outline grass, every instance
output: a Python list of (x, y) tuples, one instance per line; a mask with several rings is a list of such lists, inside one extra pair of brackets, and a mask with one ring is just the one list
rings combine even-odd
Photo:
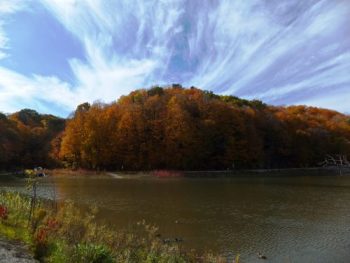
[(35, 258), (43, 262), (61, 263), (66, 262), (84, 263), (88, 262), (95, 263), (126, 262), (201, 262), (228, 262), (224, 258), (208, 253), (199, 255), (193, 251), (183, 251), (177, 243), (166, 244), (159, 236), (157, 227), (141, 222), (136, 225), (135, 231), (125, 230), (113, 230), (108, 226), (97, 224), (95, 220), (96, 209), (92, 208), (87, 211), (83, 211), (70, 202), (64, 202), (56, 209), (46, 201), (37, 199), (37, 204), (30, 218), (31, 210), (31, 197), (10, 192), (1, 192), (0, 197), (0, 205), (4, 212), (0, 216), (0, 234), (12, 239), (20, 240), (30, 246)]

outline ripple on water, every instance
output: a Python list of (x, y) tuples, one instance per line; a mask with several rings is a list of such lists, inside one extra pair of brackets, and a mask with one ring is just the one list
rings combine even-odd
[[(350, 247), (350, 225), (349, 221), (350, 211), (350, 177), (299, 177), (297, 178), (253, 178), (246, 179), (188, 180), (184, 179), (170, 180), (151, 180), (147, 179), (127, 180), (84, 178), (60, 178), (56, 184), (58, 196), (64, 199), (68, 198), (83, 204), (95, 203), (101, 208), (100, 217), (106, 219), (117, 227), (123, 227), (140, 219), (159, 225), (161, 233), (165, 236), (175, 237), (183, 237), (185, 241), (182, 246), (199, 249), (209, 249), (229, 255), (240, 253), (243, 262), (259, 262), (255, 253), (260, 251), (268, 257), (268, 262), (348, 262)], [(16, 182), (11, 184), (1, 182), (0, 185), (9, 189), (23, 189), (23, 183)], [(49, 184), (43, 188), (43, 196), (49, 188)]]

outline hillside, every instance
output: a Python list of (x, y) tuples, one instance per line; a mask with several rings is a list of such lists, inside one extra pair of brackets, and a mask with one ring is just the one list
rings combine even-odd
[(280, 168), (317, 166), (324, 158), (326, 154), (341, 154), (350, 155), (350, 116), (345, 115), (331, 110), (302, 106), (279, 107), (268, 105), (256, 100), (250, 101), (231, 96), (221, 96), (195, 88), (186, 89), (177, 84), (167, 88), (155, 87), (148, 89), (137, 90), (111, 104), (95, 103), (91, 105), (87, 103), (79, 105), (73, 115), (66, 122), (66, 127), (62, 135), (65, 120), (49, 115), (40, 115), (33, 111), (24, 110), (9, 116), (1, 115), (0, 120), (0, 165), (3, 169), (11, 165), (32, 165), (41, 163), (53, 165), (63, 165), (70, 168), (141, 170), (164, 169), (184, 169), (189, 170), (247, 168)]
[(40, 165), (48, 167), (54, 167), (58, 165), (57, 159), (54, 155), (54, 139), (64, 130), (65, 124), (65, 120), (51, 115), (42, 115), (33, 110), (25, 109), (7, 116), (0, 113), (0, 170), (16, 168), (23, 168), (32, 167)]

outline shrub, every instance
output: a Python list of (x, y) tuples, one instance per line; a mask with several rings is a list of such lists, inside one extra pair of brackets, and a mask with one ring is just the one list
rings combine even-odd
[(81, 263), (89, 262), (90, 263), (112, 263), (114, 262), (112, 254), (109, 249), (102, 245), (86, 244), (79, 244), (75, 246), (75, 248), (73, 254), (71, 258), (72, 262)]
[(36, 258), (44, 262), (60, 263), (69, 262), (81, 263), (88, 262), (96, 263), (125, 262), (217, 262), (224, 262), (222, 258), (208, 254), (197, 256), (196, 253), (183, 251), (176, 243), (164, 243), (158, 234), (158, 228), (148, 224), (144, 221), (140, 222), (135, 226), (137, 229), (120, 230), (116, 231), (109, 227), (95, 223), (96, 209), (82, 210), (70, 202), (63, 202), (56, 212), (48, 202), (39, 201), (33, 212), (33, 217), (29, 219), (30, 207), (30, 198), (14, 193), (0, 193), (1, 207), (1, 215), (7, 216), (9, 208), (10, 212), (6, 224), (0, 220), (0, 233), (5, 233), (15, 232), (10, 237), (23, 240), (32, 247)]
[(0, 206), (0, 219), (2, 220), (6, 220), (8, 217), (8, 210), (5, 206), (1, 205)]

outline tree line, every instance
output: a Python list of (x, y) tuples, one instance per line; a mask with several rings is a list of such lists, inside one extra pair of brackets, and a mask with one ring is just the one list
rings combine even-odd
[(8, 166), (36, 164), (102, 170), (143, 170), (166, 169), (193, 170), (212, 170), (258, 168), (280, 168), (317, 166), (327, 154), (350, 155), (350, 116), (330, 110), (303, 106), (278, 107), (264, 104), (262, 101), (241, 99), (234, 96), (222, 96), (192, 87), (188, 89), (178, 85), (165, 88), (156, 86), (149, 89), (136, 90), (114, 102), (109, 104), (99, 103), (86, 103), (79, 105), (67, 121), (50, 115), (40, 115), (28, 109), (12, 115), (0, 115), (0, 169)]
[(40, 165), (44, 165), (47, 167), (55, 167), (61, 164), (59, 161), (53, 154), (57, 150), (57, 146), (52, 145), (55, 141), (56, 136), (64, 130), (65, 124), (65, 120), (61, 118), (50, 115), (42, 115), (33, 110), (25, 109), (10, 115), (7, 115), (0, 113), (0, 170), (7, 170), (15, 168), (26, 168)]

